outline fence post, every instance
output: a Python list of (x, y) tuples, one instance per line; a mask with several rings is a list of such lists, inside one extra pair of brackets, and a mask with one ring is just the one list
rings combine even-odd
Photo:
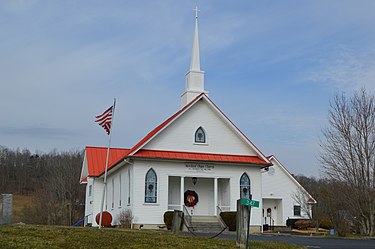
[(175, 234), (179, 232), (181, 227), (183, 214), (182, 211), (178, 210), (174, 210), (172, 223), (171, 232)]
[(240, 199), (238, 200), (237, 201), (237, 207), (236, 224), (237, 238), (236, 243), (239, 248), (246, 248), (247, 235), (248, 225), (249, 210), (247, 209), (250, 207), (242, 205), (241, 199)]

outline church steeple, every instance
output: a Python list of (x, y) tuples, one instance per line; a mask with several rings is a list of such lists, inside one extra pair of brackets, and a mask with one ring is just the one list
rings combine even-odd
[(198, 9), (196, 6), (195, 12), (196, 10), (195, 23), (195, 28), (193, 45), (192, 52), (191, 62), (190, 66), (190, 70), (200, 71), (200, 58), (199, 41), (198, 22)]
[(208, 93), (204, 89), (204, 71), (201, 71), (200, 66), (200, 51), (199, 46), (198, 23), (198, 9), (196, 6), (195, 11), (195, 28), (193, 45), (192, 52), (191, 62), (189, 71), (185, 74), (185, 91), (181, 97), (181, 107), (183, 107), (196, 97), (198, 95), (202, 93)]

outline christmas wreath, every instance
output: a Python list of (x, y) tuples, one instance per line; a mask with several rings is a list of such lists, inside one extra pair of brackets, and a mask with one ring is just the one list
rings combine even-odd
[(198, 196), (196, 192), (191, 190), (187, 190), (184, 194), (184, 202), (185, 206), (189, 207), (193, 207), (193, 209), (196, 204), (197, 204), (199, 199), (198, 200)]

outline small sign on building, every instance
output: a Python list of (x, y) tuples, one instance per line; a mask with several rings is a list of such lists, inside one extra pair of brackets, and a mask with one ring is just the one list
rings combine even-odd
[(213, 164), (203, 163), (185, 163), (186, 169), (187, 172), (204, 173), (214, 173), (214, 168), (215, 168)]

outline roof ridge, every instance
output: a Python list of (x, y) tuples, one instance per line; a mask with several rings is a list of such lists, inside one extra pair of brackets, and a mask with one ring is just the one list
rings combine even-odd
[[(106, 149), (109, 147), (97, 146), (85, 146), (85, 148), (101, 149)], [(114, 147), (110, 147), (110, 149), (115, 149), (126, 150), (130, 150), (130, 148), (126, 148)]]

